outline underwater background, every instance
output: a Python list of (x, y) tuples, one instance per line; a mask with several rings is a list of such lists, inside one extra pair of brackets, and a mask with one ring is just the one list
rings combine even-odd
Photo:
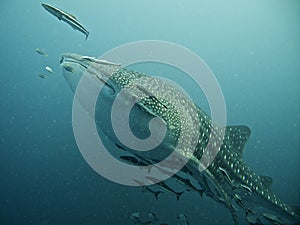
[[(62, 53), (71, 52), (97, 57), (111, 49), (125, 43), (142, 40), (160, 40), (173, 42), (188, 48), (200, 56), (208, 65), (214, 73), (222, 89), (226, 102), (228, 124), (233, 125), (245, 124), (251, 128), (251, 136), (244, 150), (244, 159), (255, 172), (273, 177), (272, 190), (287, 203), (295, 206), (300, 203), (300, 15), (300, 1), (258, 1), (199, 1), (159, 0), (145, 1), (131, 0), (125, 1), (75, 0), (71, 1), (49, 0), (47, 3), (75, 14), (90, 32), (88, 39), (64, 23), (59, 21), (41, 7), (42, 1), (34, 0), (19, 1), (15, 0), (1, 0), (0, 7), (1, 48), (0, 55), (1, 75), (0, 92), (0, 225), (101, 224), (129, 224), (132, 212), (155, 213), (161, 223), (176, 224), (176, 217), (181, 213), (186, 215), (191, 225), (206, 224), (233, 224), (232, 219), (228, 210), (207, 197), (200, 198), (191, 193), (186, 193), (177, 201), (175, 196), (165, 193), (157, 199), (150, 193), (143, 193), (140, 188), (123, 186), (112, 182), (102, 177), (92, 170), (82, 157), (77, 147), (72, 128), (72, 109), (73, 95), (62, 75), (59, 63)], [(168, 68), (152, 67), (148, 65), (139, 65), (137, 70), (154, 75), (161, 75), (168, 72)], [(36, 53), (36, 47), (48, 53), (48, 57), (44, 57)], [(49, 66), (55, 71), (51, 75), (45, 71), (44, 66)], [(176, 81), (183, 84), (186, 80), (177, 75)], [(47, 74), (48, 79), (40, 79), (39, 73)], [(207, 103), (201, 106), (201, 101), (196, 104), (208, 111)]]

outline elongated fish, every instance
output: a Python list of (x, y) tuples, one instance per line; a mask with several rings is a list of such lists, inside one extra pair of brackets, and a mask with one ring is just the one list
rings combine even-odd
[[(90, 82), (95, 83), (100, 82), (103, 86), (102, 96), (96, 106), (95, 117), (97, 128), (107, 136), (116, 147), (108, 150), (112, 152), (117, 151), (119, 159), (139, 167), (143, 165), (152, 165), (151, 170), (155, 168), (155, 163), (160, 162), (171, 152), (176, 151), (181, 158), (190, 158), (182, 169), (169, 179), (158, 183), (155, 177), (146, 177), (157, 187), (179, 198), (182, 193), (178, 188), (178, 184), (185, 187), (184, 191), (192, 191), (205, 194), (227, 208), (231, 213), (234, 224), (280, 224), (284, 225), (300, 224), (299, 212), (297, 208), (286, 205), (271, 189), (272, 178), (258, 175), (247, 166), (243, 159), (243, 149), (251, 133), (250, 128), (246, 126), (229, 126), (224, 129), (213, 123), (206, 113), (194, 104), (191, 100), (187, 100), (184, 96), (171, 87), (164, 81), (142, 73), (122, 68), (119, 64), (110, 63), (90, 57), (67, 53), (62, 56), (61, 64), (63, 75), (71, 88), (74, 92), (83, 74), (87, 75)], [(162, 121), (167, 127), (166, 136), (158, 147), (152, 152), (143, 152), (135, 151), (121, 143), (115, 136), (113, 130), (109, 129), (111, 121), (111, 111), (106, 109), (111, 107), (118, 93), (126, 87), (130, 87), (125, 94), (124, 103), (131, 99), (136, 99), (138, 95), (144, 96), (133, 107), (131, 113), (130, 127), (133, 133), (142, 138), (149, 135), (149, 121), (155, 117)], [(201, 158), (207, 147), (213, 149), (225, 129), (225, 135), (215, 159), (205, 170), (201, 171)], [(181, 142), (180, 136), (182, 128), (186, 132), (190, 131), (190, 135), (199, 132), (199, 139), (196, 139), (196, 149), (191, 156), (185, 148), (189, 143), (184, 142), (189, 136), (184, 136), (182, 148), (176, 148)], [(175, 91), (169, 94), (180, 101), (172, 104), (160, 94), (173, 89)], [(162, 174), (168, 174), (170, 165), (167, 160), (159, 170)], [(194, 118), (189, 118), (195, 106), (199, 124), (192, 123)], [(179, 104), (187, 113), (175, 110), (174, 104)], [(85, 99), (78, 99), (81, 103), (85, 108)], [(215, 137), (212, 143), (208, 142), (211, 136)], [(154, 193), (158, 196), (159, 191), (156, 189)], [(144, 183), (135, 180), (134, 183)]]
[(65, 22), (70, 25), (70, 26), (76, 30), (77, 30), (86, 35), (86, 40), (88, 37), (89, 33), (83, 25), (78, 21), (76, 17), (62, 10), (48, 4), (44, 3), (42, 3), (43, 8), (44, 8), (49, 12), (60, 20), (61, 20)]
[[(131, 224), (133, 223), (135, 225), (168, 225), (168, 224), (160, 222), (157, 217), (154, 213), (150, 212), (148, 214), (137, 212), (135, 212), (131, 214), (130, 219), (132, 223), (129, 223)], [(183, 225), (185, 225), (184, 223)]]
[(48, 57), (48, 54), (47, 54), (42, 50), (38, 48), (36, 48), (35, 51), (39, 54), (45, 57)]
[(43, 79), (47, 79), (48, 77), (45, 75), (41, 73), (36, 74), (41, 78)]

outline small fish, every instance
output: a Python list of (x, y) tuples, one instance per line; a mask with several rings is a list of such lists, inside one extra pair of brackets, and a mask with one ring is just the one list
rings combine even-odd
[(163, 191), (157, 190), (159, 191), (153, 190), (147, 186), (143, 186), (143, 188), (147, 191), (151, 193), (155, 196), (156, 199), (158, 199), (159, 195), (164, 192), (161, 192)]
[(74, 70), (73, 67), (67, 65), (63, 65), (63, 68), (67, 71), (73, 74)]
[(51, 67), (47, 66), (46, 65), (45, 70), (49, 72), (49, 73), (53, 73), (53, 71)]
[(150, 225), (151, 223), (151, 221), (143, 221), (142, 222), (141, 217), (139, 212), (135, 212), (134, 214), (133, 212), (130, 218), (134, 223), (134, 224), (139, 225), (137, 224), (142, 225)]
[(229, 175), (225, 169), (221, 167), (219, 167), (219, 169), (226, 178), (228, 183), (231, 185), (233, 185), (233, 183)]
[(162, 188), (170, 193), (175, 195), (177, 199), (177, 202), (181, 196), (184, 192), (185, 191), (177, 191), (172, 189), (172, 187), (170, 187), (164, 182), (159, 182), (155, 177), (147, 176), (145, 178), (155, 183), (159, 183), (157, 185), (161, 186)]
[(144, 185), (144, 183), (138, 180), (134, 179), (133, 178), (133, 182), (134, 182), (139, 185), (142, 186), (144, 190), (149, 192), (153, 194), (154, 194), (155, 198), (158, 199), (159, 194), (164, 193), (160, 190), (154, 190), (152, 187), (154, 186), (148, 186)]
[(268, 220), (275, 224), (282, 225), (284, 225), (283, 221), (282, 221), (276, 216), (271, 214), (265, 213), (261, 214)]
[(241, 183), (240, 187), (246, 190), (247, 192), (248, 190), (248, 194), (252, 194), (252, 192), (251, 188), (246, 185), (242, 184)]
[(39, 54), (45, 57), (49, 57), (48, 56), (45, 52), (44, 54), (44, 51), (40, 50), (42, 49), (36, 48), (35, 51)]
[(139, 212), (134, 212), (136, 213), (132, 213), (130, 218), (132, 222), (134, 222), (135, 225), (168, 225), (165, 223), (160, 223), (157, 217), (154, 213), (151, 212), (146, 215), (145, 216), (144, 212), (142, 216)]
[(77, 30), (86, 35), (86, 40), (88, 37), (89, 33), (77, 19), (76, 17), (62, 10), (52, 6), (48, 4), (43, 3), (42, 6), (44, 8), (49, 12), (60, 20), (64, 21), (65, 22), (70, 25), (70, 26), (76, 30)]
[(38, 73), (38, 76), (41, 78), (46, 79), (49, 78), (45, 75), (41, 73)]
[(136, 213), (132, 213), (131, 218), (134, 219), (139, 219), (140, 217), (140, 213), (138, 212), (134, 212)]
[(187, 219), (187, 216), (184, 214), (182, 213), (181, 212), (177, 218), (179, 221), (178, 225), (189, 225), (189, 223)]

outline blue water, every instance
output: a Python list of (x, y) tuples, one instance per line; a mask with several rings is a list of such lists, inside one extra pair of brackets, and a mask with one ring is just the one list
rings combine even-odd
[[(1, 111), (0, 126), (0, 225), (96, 224), (127, 224), (132, 212), (154, 212), (161, 221), (171, 224), (176, 224), (176, 216), (182, 213), (186, 214), (191, 224), (228, 224), (233, 222), (228, 211), (213, 201), (207, 198), (200, 199), (189, 193), (183, 195), (179, 201), (173, 196), (166, 193), (157, 200), (149, 193), (144, 193), (137, 188), (123, 186), (109, 181), (95, 173), (84, 160), (77, 147), (72, 129), (72, 107), (73, 95), (61, 74), (59, 65), (60, 55), (65, 52), (76, 52), (84, 55), (99, 56), (118, 45), (135, 41), (152, 39), (170, 41), (189, 48), (201, 57), (210, 67), (218, 79), (226, 101), (228, 124), (245, 124), (251, 128), (252, 134), (244, 150), (244, 159), (256, 173), (272, 176), (273, 180), (272, 188), (286, 203), (294, 205), (300, 203), (300, 99), (300, 5), (299, 1), (228, 1), (222, 3), (213, 1), (185, 1), (173, 0), (157, 1), (119, 1), (79, 0), (69, 1), (49, 0), (48, 3), (75, 14), (90, 31), (89, 40), (84, 40), (84, 35), (58, 20), (43, 9), (40, 1), (32, 1), (1, 0), (0, 7), (1, 48), (0, 55), (1, 62), (0, 103)], [(36, 74), (40, 72), (47, 73), (44, 69), (46, 65), (53, 67), (54, 73), (48, 75), (48, 79), (41, 79)], [(35, 52), (36, 47), (42, 49), (50, 56), (44, 58)]]

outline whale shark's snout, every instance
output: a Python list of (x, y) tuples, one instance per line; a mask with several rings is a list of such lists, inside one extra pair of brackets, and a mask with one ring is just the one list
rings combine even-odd
[(105, 60), (101, 60), (93, 57), (85, 56), (80, 55), (72, 53), (64, 53), (60, 61), (61, 66), (63, 71), (63, 75), (69, 84), (74, 93), (79, 82), (84, 75), (90, 78), (92, 82), (96, 83), (99, 82), (109, 88), (114, 92), (116, 88), (109, 78), (113, 73), (117, 72), (120, 68), (120, 64), (112, 63)]

